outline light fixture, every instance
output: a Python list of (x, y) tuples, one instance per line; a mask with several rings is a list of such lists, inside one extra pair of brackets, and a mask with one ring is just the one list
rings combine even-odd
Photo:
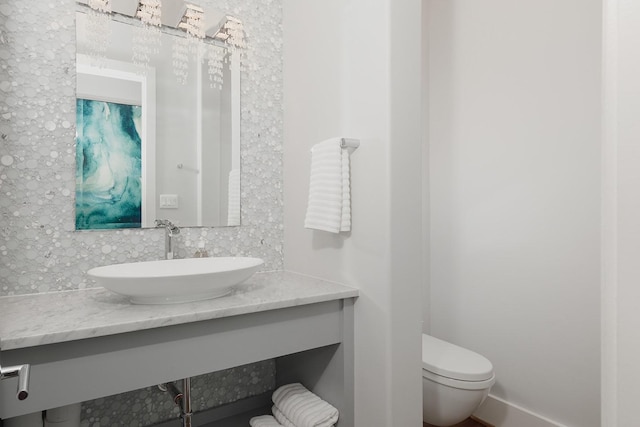
[(112, 13), (111, 0), (88, 0), (88, 4), (91, 9), (102, 13)]
[(242, 21), (236, 18), (231, 16), (227, 16), (227, 22), (224, 24), (223, 29), (226, 32), (227, 38), (225, 39), (227, 43), (235, 49), (242, 49), (246, 48), (246, 43), (244, 37), (244, 27)]
[(204, 10), (196, 5), (187, 3), (184, 14), (181, 21), (178, 25), (178, 27), (186, 31), (188, 35), (196, 39), (204, 39), (205, 35), (204, 26)]
[(223, 42), (234, 50), (237, 49), (242, 49), (246, 48), (246, 44), (244, 36), (244, 26), (242, 21), (232, 16), (224, 15), (219, 19), (217, 24), (207, 30), (207, 36), (209, 36), (215, 40)]
[[(208, 67), (211, 87), (216, 87), (221, 89), (223, 85), (223, 65), (228, 63), (231, 70), (231, 65), (229, 61), (230, 55), (240, 55), (239, 63), (242, 64), (242, 50), (247, 46), (244, 37), (244, 27), (242, 21), (232, 16), (223, 15), (217, 17), (218, 21), (216, 25), (207, 30), (207, 35), (217, 43), (208, 44)], [(222, 43), (223, 47), (218, 46)]]
[(242, 57), (246, 44), (243, 22), (236, 18), (214, 11), (208, 11), (206, 18), (205, 11), (200, 6), (180, 1), (165, 2), (163, 15), (163, 0), (127, 0), (126, 2), (113, 0), (76, 0), (89, 6), (87, 30), (90, 55), (97, 59), (99, 66), (105, 60), (111, 32), (110, 23), (112, 13), (136, 18), (140, 20), (140, 25), (134, 25), (132, 44), (132, 62), (144, 69), (148, 68), (153, 54), (159, 54), (161, 43), (161, 29), (163, 25), (184, 31), (184, 36), (178, 35), (173, 37), (172, 54), (173, 71), (179, 83), (186, 84), (189, 71), (189, 65), (192, 60), (199, 66), (206, 61), (210, 80), (212, 87), (222, 88), (224, 64), (229, 63), (229, 58), (233, 55), (239, 55), (238, 64), (243, 65)]
[(162, 18), (161, 14), (162, 10), (162, 4), (160, 0), (139, 0), (138, 7), (136, 13), (136, 17), (140, 19), (142, 23), (151, 26), (158, 28), (162, 25)]

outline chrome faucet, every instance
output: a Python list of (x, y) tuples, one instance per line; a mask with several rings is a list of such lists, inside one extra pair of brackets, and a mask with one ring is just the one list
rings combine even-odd
[(165, 227), (165, 259), (169, 260), (174, 259), (175, 253), (173, 241), (173, 237), (180, 233), (180, 229), (168, 220), (161, 219), (161, 220), (156, 219), (155, 221), (156, 227)]

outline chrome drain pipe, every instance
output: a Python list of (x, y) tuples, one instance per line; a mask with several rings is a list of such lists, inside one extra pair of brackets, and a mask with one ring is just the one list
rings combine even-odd
[(166, 389), (166, 390), (171, 396), (173, 400), (176, 405), (182, 405), (183, 393), (176, 387), (174, 383), (167, 383), (166, 385), (165, 383)]
[(0, 381), (9, 378), (18, 377), (16, 395), (17, 399), (21, 401), (26, 399), (29, 395), (30, 364), (26, 364), (6, 367), (2, 367), (0, 362)]
[(191, 378), (186, 378), (182, 380), (182, 393), (173, 382), (158, 385), (158, 388), (164, 392), (168, 392), (175, 404), (179, 406), (181, 411), (180, 417), (182, 420), (182, 427), (192, 427), (192, 416), (193, 416), (191, 404)]
[(192, 414), (193, 416), (191, 405), (191, 378), (186, 378), (182, 380), (183, 386), (183, 396), (181, 408), (182, 408), (181, 419), (182, 417), (182, 427), (191, 427), (192, 423)]

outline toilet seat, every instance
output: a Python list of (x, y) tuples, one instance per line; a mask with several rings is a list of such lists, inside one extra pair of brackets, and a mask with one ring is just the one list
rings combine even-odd
[(434, 382), (442, 385), (464, 390), (487, 390), (495, 384), (495, 375), (493, 375), (488, 379), (480, 381), (471, 381), (457, 380), (434, 374), (423, 368), (422, 373), (423, 379), (427, 379)]
[(478, 389), (490, 387), (495, 381), (492, 363), (483, 356), (472, 351), (438, 339), (428, 335), (422, 334), (422, 341), (423, 377), (439, 383), (465, 389)]

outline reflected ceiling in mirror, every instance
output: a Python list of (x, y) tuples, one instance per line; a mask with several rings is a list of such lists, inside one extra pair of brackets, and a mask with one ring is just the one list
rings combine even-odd
[[(231, 226), (240, 224), (240, 55), (244, 43), (241, 21), (225, 15), (188, 7), (184, 2), (164, 0), (161, 5), (163, 26), (144, 25), (136, 15), (142, 7), (137, 1), (112, 0), (113, 13), (104, 13), (79, 4), (76, 15), (77, 59), (76, 225), (76, 229), (103, 229), (153, 227), (155, 218), (168, 219), (181, 226)], [(204, 39), (197, 37), (201, 25)]]

